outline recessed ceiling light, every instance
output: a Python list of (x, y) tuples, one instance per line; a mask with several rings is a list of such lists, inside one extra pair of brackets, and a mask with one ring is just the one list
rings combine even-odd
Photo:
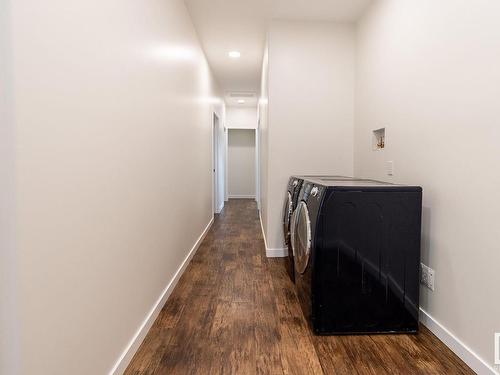
[(230, 51), (228, 54), (230, 58), (237, 59), (235, 58), (240, 58), (241, 54), (239, 51)]
[(244, 104), (245, 102), (245, 100), (241, 99), (240, 98), (237, 102), (240, 104)]

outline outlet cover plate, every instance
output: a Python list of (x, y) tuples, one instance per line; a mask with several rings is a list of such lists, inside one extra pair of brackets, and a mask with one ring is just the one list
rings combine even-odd
[(420, 280), (421, 283), (431, 290), (434, 291), (435, 285), (435, 271), (431, 268), (427, 266), (423, 263), (421, 263), (421, 267)]

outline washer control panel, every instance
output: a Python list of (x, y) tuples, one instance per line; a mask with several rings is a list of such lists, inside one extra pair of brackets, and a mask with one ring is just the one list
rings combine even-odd
[(306, 182), (303, 187), (303, 191), (302, 189), (303, 194), (301, 198), (306, 201), (309, 199), (315, 198), (318, 202), (320, 200), (322, 195), (324, 191), (324, 187), (322, 186), (317, 186), (312, 183), (308, 182)]

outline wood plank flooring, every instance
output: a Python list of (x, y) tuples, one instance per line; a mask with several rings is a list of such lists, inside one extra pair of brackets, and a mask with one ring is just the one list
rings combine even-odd
[(329, 336), (314, 336), (309, 330), (300, 308), (293, 286), (284, 269), (283, 259), (267, 259), (255, 202), (248, 200), (230, 200), (221, 214), (217, 216), (213, 226), (194, 257), (125, 373), (129, 375), (138, 374), (341, 374), (474, 374), (469, 368), (428, 330), (422, 326), (419, 335)]

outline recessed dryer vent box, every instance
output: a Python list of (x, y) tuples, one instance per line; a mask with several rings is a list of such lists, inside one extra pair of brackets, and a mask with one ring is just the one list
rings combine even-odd
[(385, 139), (385, 128), (379, 128), (381, 129), (374, 130), (373, 133), (373, 138), (372, 142), (373, 150), (383, 150), (385, 147), (386, 140)]

